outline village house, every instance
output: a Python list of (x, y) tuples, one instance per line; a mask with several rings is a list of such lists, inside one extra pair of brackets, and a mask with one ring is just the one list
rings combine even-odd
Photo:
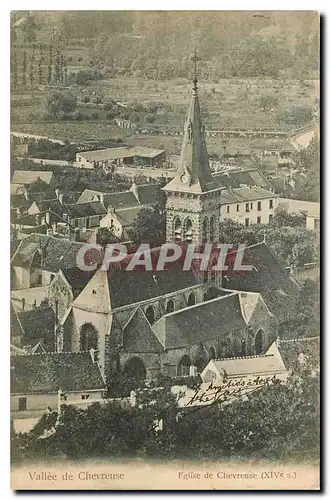
[(259, 187), (253, 186), (255, 187), (245, 187), (223, 190), (222, 191), (220, 197), (221, 208), (220, 212), (222, 220), (231, 219), (242, 224), (247, 227), (251, 224), (266, 224), (270, 222), (274, 216), (278, 203), (278, 196), (271, 192)]
[(100, 221), (100, 227), (104, 228), (108, 228), (116, 237), (122, 241), (128, 241), (130, 237), (129, 231), (132, 229), (134, 221), (138, 216), (141, 211), (146, 206), (137, 206), (139, 207), (125, 208), (115, 210), (109, 207), (107, 215)]
[(76, 257), (79, 250), (85, 243), (80, 243), (66, 239), (55, 238), (47, 235), (37, 234), (32, 234), (21, 240), (19, 245), (12, 258), (11, 265), (11, 289), (24, 289), (32, 287), (49, 285), (52, 280), (59, 270), (73, 268), (77, 267)]
[(230, 358), (211, 359), (200, 375), (201, 383), (197, 393), (195, 389), (190, 389), (186, 386), (172, 386), (171, 393), (178, 396), (178, 407), (189, 411), (189, 408), (196, 406), (207, 406), (214, 403), (215, 399), (220, 402), (231, 402), (237, 398), (242, 397), (246, 397), (249, 393), (260, 389), (266, 385), (278, 382), (286, 383), (289, 373), (284, 363), (275, 340), (270, 346), (268, 350), (263, 354), (247, 356), (238, 356)]
[(106, 387), (94, 351), (74, 353), (21, 354), (11, 355), (11, 421), (15, 432), (26, 432), (31, 429), (45, 412), (59, 412), (61, 404), (71, 404), (84, 408), (93, 403), (102, 401)]
[(162, 164), (165, 160), (166, 151), (138, 146), (122, 146), (124, 147), (112, 148), (107, 148), (99, 150), (89, 151), (81, 151), (76, 154), (76, 161), (75, 165), (79, 168), (90, 168), (107, 167), (113, 165), (120, 165), (124, 164), (133, 165), (144, 165), (147, 167), (153, 167)]
[(289, 213), (293, 214), (293, 213), (305, 215), (306, 223), (306, 229), (315, 230), (320, 230), (320, 203), (301, 200), (279, 198), (278, 203), (279, 207), (283, 209)]

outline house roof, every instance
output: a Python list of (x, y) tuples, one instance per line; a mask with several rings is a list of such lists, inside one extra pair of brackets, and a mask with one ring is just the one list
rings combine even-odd
[(204, 370), (204, 373), (211, 368), (222, 374), (224, 372), (230, 377), (238, 377), (256, 374), (260, 376), (279, 373), (286, 372), (286, 368), (284, 364), (275, 342), (270, 347), (267, 352), (263, 355), (250, 356), (221, 359), (211, 360)]
[(198, 344), (206, 340), (210, 340), (215, 338), (222, 334), (229, 333), (246, 327), (246, 323), (243, 317), (238, 293), (233, 293), (226, 296), (216, 298), (212, 300), (170, 313), (164, 316), (153, 325), (153, 329), (164, 348), (164, 349), (177, 348), (187, 345)]
[(71, 267), (73, 268), (62, 269), (62, 273), (63, 273), (65, 278), (71, 287), (72, 291), (74, 297), (77, 297), (94, 275), (96, 271), (84, 271), (76, 267)]
[(96, 202), (76, 203), (77, 204), (64, 205), (64, 211), (69, 214), (71, 218), (76, 219), (74, 218), (89, 217), (96, 215), (103, 215), (107, 213), (107, 212), (102, 203), (98, 201), (94, 201)]
[(51, 340), (54, 335), (55, 319), (55, 315), (51, 307), (46, 307), (44, 308), (38, 308), (30, 310), (25, 311), (21, 311), (16, 313), (20, 324), (24, 333), (24, 337), (23, 344), (27, 342), (30, 339), (45, 337), (47, 340)]
[(16, 170), (13, 175), (12, 182), (14, 184), (18, 184), (29, 185), (35, 182), (39, 179), (48, 184), (52, 181), (53, 176), (53, 172), (49, 171), (34, 171), (28, 170), (24, 171)]
[(104, 192), (88, 189), (86, 189), (81, 195), (77, 203), (89, 202), (97, 196), (99, 201), (101, 201), (106, 208), (111, 205), (115, 210), (123, 208), (127, 209), (141, 205), (154, 203), (156, 200), (157, 184), (149, 184), (137, 185), (133, 183), (130, 190), (119, 192)]
[(306, 212), (308, 216), (320, 218), (320, 203), (301, 200), (279, 198), (278, 201), (279, 207), (284, 209), (290, 213), (301, 213)]
[(123, 227), (127, 227), (132, 226), (133, 222), (139, 214), (144, 207), (143, 206), (139, 206), (139, 207), (130, 208), (117, 210), (116, 211), (112, 216), (112, 217), (116, 217), (122, 226)]
[(10, 199), (10, 206), (15, 208), (16, 207), (26, 209), (31, 205), (31, 201), (28, 201), (23, 194), (11, 194)]
[(156, 157), (165, 152), (164, 150), (143, 147), (137, 146), (124, 146), (126, 147), (111, 148), (107, 148), (99, 150), (78, 152), (78, 155), (90, 161), (103, 161), (116, 159), (123, 158), (127, 158), (136, 156), (152, 158)]
[(47, 235), (35, 234), (33, 233), (22, 240), (12, 259), (12, 265), (20, 267), (29, 267), (36, 252), (40, 251), (41, 255), (41, 261), (40, 268), (47, 271), (56, 273), (61, 269), (65, 269), (77, 267), (76, 259), (78, 251), (85, 244), (72, 241), (62, 238), (55, 238)]
[(240, 202), (245, 202), (266, 199), (277, 197), (274, 193), (263, 189), (256, 186), (252, 187), (247, 187), (235, 188), (231, 190), (222, 190), (220, 196), (220, 200), (221, 204), (228, 204)]
[(98, 364), (93, 362), (90, 352), (83, 352), (75, 353), (72, 352), (68, 353), (55, 353), (39, 354), (17, 355), (11, 357), (11, 394), (29, 394), (52, 393), (61, 390), (65, 392), (97, 390), (105, 390), (105, 385)]
[(131, 188), (131, 189), (135, 194), (138, 200), (141, 205), (155, 203), (157, 194), (159, 187), (155, 184), (150, 183), (146, 184), (136, 184), (134, 183)]
[(216, 172), (212, 174), (218, 186), (229, 187), (235, 188), (247, 186), (257, 186), (267, 190), (272, 190), (273, 186), (259, 170), (255, 168), (250, 169), (244, 169), (225, 171), (227, 172), (222, 171)]

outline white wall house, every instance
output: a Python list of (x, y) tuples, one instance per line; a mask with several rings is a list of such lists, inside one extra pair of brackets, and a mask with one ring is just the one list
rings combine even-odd
[(241, 188), (235, 188), (231, 190), (226, 190), (222, 191), (220, 196), (221, 206), (220, 210), (221, 220), (226, 219), (231, 219), (247, 227), (252, 224), (268, 224), (272, 219), (278, 204), (278, 196), (270, 191), (257, 187), (243, 187)]

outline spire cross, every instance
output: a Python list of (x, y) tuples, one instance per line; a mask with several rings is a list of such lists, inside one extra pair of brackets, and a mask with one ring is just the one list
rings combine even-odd
[(195, 52), (191, 59), (193, 61), (194, 65), (194, 77), (193, 81), (194, 85), (194, 90), (197, 90), (197, 63), (202, 60), (201, 59), (197, 54), (196, 49)]

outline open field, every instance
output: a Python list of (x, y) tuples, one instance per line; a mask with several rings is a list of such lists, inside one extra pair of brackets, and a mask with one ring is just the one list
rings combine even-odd
[[(312, 81), (308, 82), (281, 80), (253, 79), (241, 80), (233, 79), (210, 83), (200, 82), (199, 87), (201, 106), (203, 111), (206, 128), (215, 130), (238, 127), (247, 128), (266, 128), (286, 131), (292, 128), (279, 119), (287, 107), (312, 105), (319, 96), (317, 82)], [(163, 135), (159, 136), (135, 136), (131, 130), (122, 129), (112, 124), (105, 117), (105, 112), (90, 108), (86, 112), (98, 111), (99, 118), (95, 120), (81, 121), (42, 121), (48, 90), (27, 90), (12, 91), (12, 130), (45, 135), (51, 137), (73, 141), (91, 139), (121, 138), (126, 142), (167, 149), (171, 153), (177, 154), (181, 138)], [(98, 95), (104, 99), (110, 98), (128, 105), (138, 103), (144, 105), (155, 103), (159, 104), (160, 110), (151, 126), (161, 126), (178, 130), (182, 130), (191, 92), (191, 83), (183, 79), (168, 81), (143, 80), (131, 77), (117, 77), (95, 81), (89, 86), (75, 87), (71, 90), (81, 99), (85, 95)], [(265, 111), (261, 109), (260, 100), (263, 95), (270, 95), (278, 100), (277, 106), (272, 110)], [(224, 146), (221, 138), (208, 138), (210, 153), (221, 153)], [(226, 145), (228, 147), (249, 147), (251, 141), (243, 139), (230, 139)], [(148, 127), (144, 119), (145, 113), (141, 112), (139, 127)]]

